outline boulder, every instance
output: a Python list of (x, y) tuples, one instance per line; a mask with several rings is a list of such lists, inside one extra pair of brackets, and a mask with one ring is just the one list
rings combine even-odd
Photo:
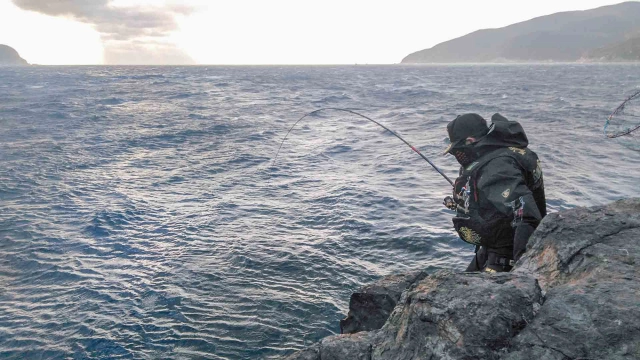
[[(527, 252), (518, 262), (511, 273), (456, 273), (441, 271), (427, 276), (422, 272), (387, 277), (358, 291), (351, 301), (349, 315), (341, 324), (345, 334), (329, 337), (309, 348), (287, 356), (288, 360), (367, 359), (505, 359), (640, 359), (640, 199), (617, 201), (607, 206), (574, 209), (547, 215), (530, 240)], [(382, 327), (377, 328), (398, 292), (402, 294), (395, 302), (395, 306)]]
[(439, 272), (422, 281), (403, 295), (400, 306), (396, 308), (372, 344), (372, 359), (497, 359), (510, 348), (512, 338), (531, 322), (543, 303), (541, 290), (536, 280), (531, 277), (505, 273), (501, 274), (466, 273), (458, 274), (446, 272)]
[(538, 358), (552, 351), (558, 358), (585, 359), (640, 359), (640, 200), (623, 200), (608, 206), (589, 208), (579, 208), (549, 215), (530, 240), (531, 245), (526, 254), (518, 263), (514, 273), (536, 275), (546, 292), (546, 301), (539, 314), (514, 341), (513, 355), (505, 359)]
[(363, 287), (351, 295), (349, 307), (349, 312), (346, 318), (340, 321), (341, 334), (347, 334), (380, 329), (385, 323), (393, 310), (403, 291), (412, 284), (426, 277), (427, 273), (423, 271), (418, 271), (406, 274), (399, 274), (386, 276), (372, 284)]

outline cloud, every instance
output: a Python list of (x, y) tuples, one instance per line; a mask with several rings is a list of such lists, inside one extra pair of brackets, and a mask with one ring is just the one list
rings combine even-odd
[(106, 39), (126, 40), (138, 37), (164, 37), (178, 28), (175, 19), (175, 15), (186, 15), (191, 12), (191, 8), (184, 6), (174, 6), (145, 8), (139, 7), (115, 7), (109, 5), (109, 0), (13, 0), (14, 4), (25, 10), (34, 11), (52, 16), (66, 16), (82, 22), (93, 24), (98, 32)]
[[(183, 61), (169, 63), (193, 63), (192, 59), (181, 50), (163, 40), (178, 28), (175, 17), (181, 15), (188, 15), (194, 10), (190, 7), (180, 5), (157, 7), (117, 7), (110, 4), (110, 0), (12, 0), (14, 4), (23, 9), (57, 17), (68, 17), (78, 21), (90, 24), (100, 33), (105, 49), (105, 63), (109, 64), (130, 62), (134, 60), (153, 59), (165, 61), (162, 57), (172, 61)], [(133, 63), (140, 64), (139, 60)]]
[(115, 44), (111, 43), (105, 46), (104, 59), (105, 64), (114, 65), (190, 65), (195, 64), (194, 60), (182, 50), (178, 48), (173, 44), (169, 43), (133, 41), (129, 42)]

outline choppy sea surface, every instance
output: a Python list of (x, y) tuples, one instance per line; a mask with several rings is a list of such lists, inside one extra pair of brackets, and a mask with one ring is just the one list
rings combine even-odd
[(523, 124), (533, 148), (542, 159), (550, 211), (605, 203), (638, 194), (640, 153), (604, 137), (601, 128), (611, 111), (640, 85), (640, 65), (607, 65), (395, 66), (251, 67), (46, 67), (0, 68), (0, 357), (4, 359), (260, 359), (285, 355), (339, 331), (338, 320), (346, 315), (350, 292), (382, 275), (414, 269), (464, 269), (474, 250), (457, 239), (451, 225), (451, 213), (440, 204), (450, 190), (448, 183), (399, 140), (370, 122), (351, 115), (328, 111), (305, 119), (288, 137), (274, 166), (272, 160), (288, 128), (304, 114), (322, 107), (350, 108), (383, 123), (411, 142), (453, 178), (458, 170), (454, 158), (439, 155), (446, 144), (446, 124), (458, 114), (475, 111), (488, 118), (496, 111)]

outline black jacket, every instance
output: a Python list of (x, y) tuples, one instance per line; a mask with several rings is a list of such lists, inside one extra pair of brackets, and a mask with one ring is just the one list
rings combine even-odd
[(492, 118), (493, 123), (488, 134), (475, 145), (474, 149), (478, 155), (478, 159), (460, 171), (460, 175), (456, 180), (454, 190), (454, 199), (458, 204), (457, 214), (453, 220), (455, 228), (464, 241), (486, 247), (488, 251), (516, 260), (522, 255), (526, 248), (527, 241), (546, 213), (546, 205), (542, 172), (537, 154), (527, 148), (528, 140), (520, 124), (496, 114)]

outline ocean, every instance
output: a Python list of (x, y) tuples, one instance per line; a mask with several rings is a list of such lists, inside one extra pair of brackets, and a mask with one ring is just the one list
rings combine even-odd
[(0, 68), (0, 358), (9, 359), (267, 359), (285, 355), (339, 331), (338, 321), (346, 315), (351, 292), (384, 275), (411, 270), (463, 270), (473, 255), (473, 248), (458, 239), (451, 226), (452, 213), (442, 206), (442, 199), (452, 192), (447, 182), (397, 138), (362, 118), (330, 110), (306, 118), (291, 133), (273, 164), (273, 159), (288, 128), (307, 112), (326, 107), (353, 109), (382, 123), (408, 140), (453, 179), (458, 169), (454, 158), (440, 155), (446, 146), (446, 124), (458, 114), (475, 111), (488, 119), (497, 112), (522, 124), (543, 165), (549, 211), (604, 204), (622, 198), (638, 196), (640, 153), (602, 134), (609, 113), (640, 86), (640, 65), (520, 65), (410, 66), (250, 66), (142, 67), (48, 67)]

